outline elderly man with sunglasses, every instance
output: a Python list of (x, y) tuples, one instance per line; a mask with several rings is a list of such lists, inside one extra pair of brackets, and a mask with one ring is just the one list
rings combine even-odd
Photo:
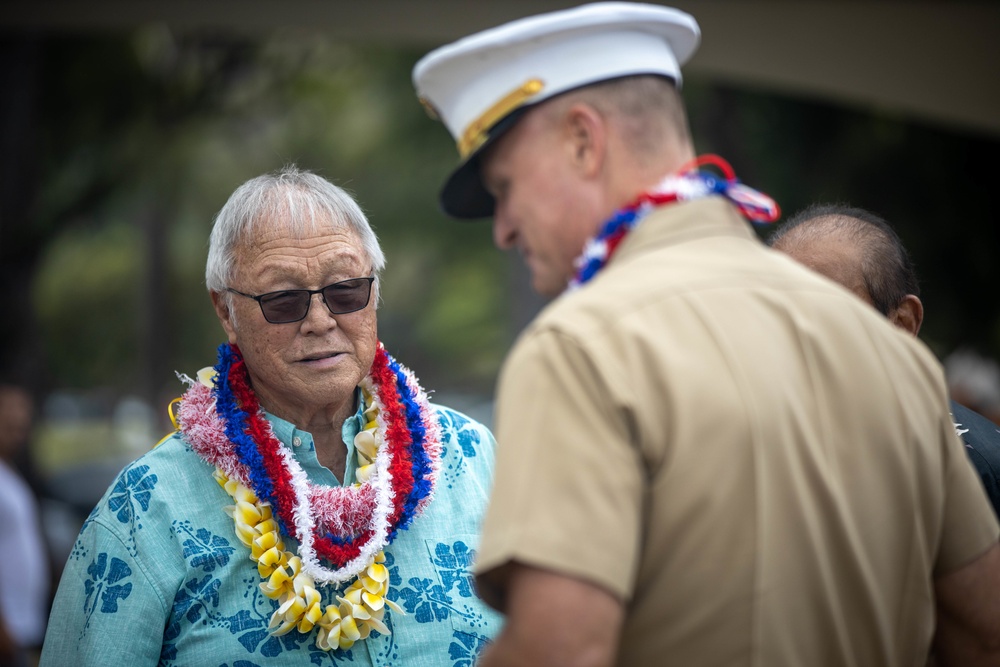
[(376, 302), (384, 255), (362, 211), (345, 192), (314, 174), (287, 167), (281, 173), (254, 178), (236, 190), (217, 217), (212, 233), (206, 275), (212, 302), (229, 340), (219, 348), (218, 364), (199, 372), (171, 412), (178, 430), (122, 472), (84, 525), (60, 582), (42, 655), (41, 665), (266, 665), (469, 665), (498, 630), (499, 617), (476, 598), (469, 572), (492, 475), (494, 439), (487, 429), (456, 411), (430, 404), (412, 373), (392, 358), (377, 339)]

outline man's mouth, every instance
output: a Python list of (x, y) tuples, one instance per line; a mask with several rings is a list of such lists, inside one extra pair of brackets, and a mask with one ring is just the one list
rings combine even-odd
[(308, 362), (317, 361), (334, 357), (340, 354), (340, 352), (321, 352), (307, 355), (299, 360), (303, 362)]

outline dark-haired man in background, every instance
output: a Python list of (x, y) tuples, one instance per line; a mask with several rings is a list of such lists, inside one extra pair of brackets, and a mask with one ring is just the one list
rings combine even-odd
[[(845, 286), (888, 318), (892, 323), (917, 337), (923, 318), (923, 307), (919, 295), (919, 284), (913, 263), (897, 234), (885, 220), (867, 210), (838, 204), (812, 205), (791, 218), (768, 239), (768, 244), (821, 274)], [(967, 452), (979, 475), (995, 511), (1000, 517), (1000, 427), (976, 412), (952, 400), (951, 409), (957, 431), (965, 444)]]

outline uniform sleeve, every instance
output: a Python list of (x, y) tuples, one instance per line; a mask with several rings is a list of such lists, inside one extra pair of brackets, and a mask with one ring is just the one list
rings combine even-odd
[(945, 500), (941, 543), (934, 571), (935, 577), (947, 574), (962, 567), (981, 555), (1000, 539), (1000, 527), (973, 465), (968, 459), (964, 446), (959, 440), (949, 418), (942, 422), (942, 435), (945, 445), (943, 464)]
[(626, 387), (622, 380), (610, 381), (610, 369), (603, 367), (571, 337), (554, 331), (535, 332), (522, 339), (512, 352), (500, 377), (496, 420), (497, 454), (495, 484), (485, 522), (477, 571), (485, 600), (498, 607), (504, 591), (493, 588), (500, 581), (489, 574), (507, 563), (515, 561), (589, 581), (603, 587), (625, 600), (629, 599), (638, 562), (644, 477), (641, 458), (631, 439), (626, 401), (611, 394), (609, 386)]
[(109, 665), (127, 665), (133, 667), (156, 666), (159, 662), (167, 611), (167, 607), (148, 579), (140, 562), (132, 555), (118, 536), (101, 523), (99, 514), (85, 523), (63, 572), (53, 604), (39, 667), (105, 667)]

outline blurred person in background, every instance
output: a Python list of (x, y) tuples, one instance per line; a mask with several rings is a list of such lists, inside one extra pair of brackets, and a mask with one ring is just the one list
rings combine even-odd
[[(774, 201), (745, 187), (718, 157), (696, 158), (678, 90), (681, 65), (698, 44), (699, 30), (691, 15), (658, 5), (604, 2), (522, 19), (460, 39), (428, 54), (413, 68), (416, 92), (453, 135), (462, 159), (440, 193), (443, 210), (457, 218), (492, 217), (495, 244), (522, 252), (537, 291), (557, 297), (524, 331), (503, 364), (496, 395), (497, 471), (476, 568), (482, 596), (507, 615), (505, 628), (480, 665), (627, 665), (869, 666), (924, 664), (933, 640), (942, 665), (996, 664), (1000, 651), (1000, 528), (949, 419), (942, 369), (929, 351), (841, 288), (761, 244), (744, 218), (768, 222), (778, 217)], [(723, 176), (698, 167), (715, 164)]]
[[(811, 269), (844, 286), (887, 318), (898, 327), (916, 338), (924, 317), (917, 275), (909, 254), (896, 233), (884, 219), (865, 209), (837, 204), (819, 204), (807, 208), (793, 216), (769, 237), (767, 243)], [(953, 395), (950, 406), (956, 430), (965, 444), (967, 453), (977, 472), (996, 513), (1000, 517), (1000, 427), (956, 400)]]
[(13, 665), (36, 664), (45, 630), (49, 603), (50, 565), (40, 523), (37, 498), (17, 470), (15, 461), (21, 459), (30, 442), (33, 419), (33, 401), (27, 390), (20, 386), (0, 383), (0, 505), (7, 515), (0, 533), (0, 559), (5, 564), (0, 569), (0, 618), (7, 641), (0, 641), (0, 662)]
[(476, 597), (469, 572), (493, 471), (493, 436), (484, 426), (448, 408), (431, 404), (413, 375), (390, 356), (377, 338), (376, 305), (384, 255), (364, 213), (347, 193), (315, 174), (289, 167), (239, 186), (218, 214), (211, 235), (205, 282), (228, 341), (219, 348), (219, 363), (198, 373), (176, 408), (177, 431), (121, 472), (84, 526), (59, 584), (42, 656), (45, 667), (83, 666), (294, 665), (330, 664), (434, 666), (470, 663), (498, 630), (499, 618)]
[(1000, 367), (995, 360), (987, 358), (968, 348), (959, 348), (944, 359), (944, 365), (949, 384), (949, 388), (955, 401), (982, 414), (995, 424), (1000, 424)]

